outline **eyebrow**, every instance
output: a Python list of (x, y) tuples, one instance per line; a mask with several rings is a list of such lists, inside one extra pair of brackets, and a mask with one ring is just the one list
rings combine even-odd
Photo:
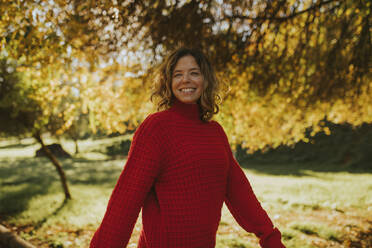
[[(196, 67), (192, 68), (191, 67), (190, 71), (195, 70), (201, 71), (200, 70), (200, 69)], [(184, 70), (175, 70), (174, 73), (178, 72), (182, 72)]]

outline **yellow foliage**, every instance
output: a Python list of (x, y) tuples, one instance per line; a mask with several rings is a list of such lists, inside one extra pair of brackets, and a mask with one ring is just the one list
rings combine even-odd
[[(281, 144), (292, 144), (301, 140), (307, 142), (304, 132), (310, 129), (312, 136), (322, 131), (329, 135), (330, 130), (323, 127), (321, 121), (325, 119), (337, 123), (349, 123), (356, 126), (365, 122), (372, 123), (371, 70), (358, 78), (361, 66), (357, 64), (364, 54), (359, 54), (353, 60), (353, 52), (361, 40), (365, 21), (370, 12), (370, 8), (365, 8), (356, 1), (341, 1), (333, 14), (323, 12), (333, 6), (331, 2), (320, 10), (316, 9), (291, 17), (291, 8), (299, 1), (291, 0), (286, 2), (287, 8), (282, 8), (274, 18), (265, 20), (250, 18), (234, 19), (221, 15), (221, 24), (231, 20), (231, 30), (222, 29), (218, 32), (206, 24), (202, 28), (202, 32), (191, 43), (196, 41), (216, 58), (221, 75), (226, 73), (224, 80), (229, 83), (230, 91), (225, 98), (219, 114), (215, 117), (224, 127), (233, 146), (239, 143), (253, 151), (267, 147), (275, 147)], [(155, 107), (149, 101), (149, 89), (140, 76), (155, 64), (150, 56), (166, 51), (179, 42), (178, 35), (193, 36), (197, 26), (187, 22), (181, 32), (171, 29), (173, 22), (166, 26), (154, 19), (145, 24), (139, 21), (155, 15), (157, 1), (144, 9), (132, 2), (138, 9), (133, 16), (129, 15), (125, 5), (121, 10), (123, 20), (114, 19), (102, 14), (116, 8), (111, 1), (103, 1), (101, 6), (97, 6), (88, 11), (90, 3), (73, 1), (67, 5), (65, 0), (43, 1), (43, 6), (33, 1), (2, 1), (0, 16), (0, 55), (19, 62), (17, 71), (27, 74), (37, 91), (34, 98), (41, 102), (46, 119), (55, 116), (59, 124), (56, 133), (61, 134), (73, 126), (77, 116), (84, 114), (89, 116), (89, 125), (94, 132), (100, 129), (109, 132), (123, 132), (136, 126), (150, 113), (155, 111)], [(250, 1), (249, 17), (268, 15), (266, 1)], [(302, 1), (298, 10), (313, 7), (315, 1)], [(240, 36), (244, 28), (251, 33), (245, 42)], [(231, 1), (236, 10), (246, 8), (238, 1)], [(168, 18), (175, 14), (170, 7), (166, 12)], [(129, 72), (139, 77), (128, 77), (125, 72)], [(343, 85), (341, 90), (326, 90)], [(342, 41), (342, 35), (352, 35)], [(270, 1), (274, 8), (278, 2)], [(279, 18), (288, 15), (288, 20)], [(343, 28), (343, 23), (347, 23), (347, 29)], [(224, 51), (233, 51), (230, 55)]]

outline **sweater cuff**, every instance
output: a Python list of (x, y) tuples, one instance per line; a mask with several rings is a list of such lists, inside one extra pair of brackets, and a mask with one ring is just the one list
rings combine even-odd
[(263, 248), (285, 248), (285, 247), (281, 241), (281, 235), (280, 231), (276, 228), (274, 228), (270, 233), (266, 234), (260, 238), (260, 246)]

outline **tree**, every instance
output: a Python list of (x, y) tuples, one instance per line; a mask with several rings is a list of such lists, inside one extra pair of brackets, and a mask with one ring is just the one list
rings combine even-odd
[(75, 118), (73, 123), (71, 125), (65, 132), (66, 136), (68, 137), (74, 141), (75, 145), (75, 155), (79, 153), (78, 139), (79, 140), (89, 137), (87, 136), (91, 133), (89, 133), (89, 123), (88, 116), (84, 114), (81, 114)]
[[(371, 121), (371, 61), (372, 53), (371, 30), (371, 2), (364, 0), (356, 1), (350, 0), (210, 1), (193, 0), (183, 1), (158, 0), (154, 1), (46, 1), (39, 4), (29, 0), (19, 2), (1, 1), (0, 29), (2, 45), (10, 57), (18, 59), (24, 67), (33, 68), (42, 75), (52, 68), (63, 68), (71, 70), (76, 67), (84, 67), (85, 74), (101, 73), (100, 80), (93, 80), (95, 89), (110, 88), (122, 69), (129, 71), (140, 80), (146, 78), (165, 53), (179, 45), (196, 46), (208, 53), (223, 79), (231, 87), (219, 118), (226, 128), (233, 144), (241, 143), (253, 150), (282, 143), (289, 144), (306, 139), (304, 133), (310, 126), (315, 133), (325, 129), (321, 121), (325, 118), (336, 123), (346, 122), (356, 125)], [(90, 120), (98, 120), (112, 131), (112, 125), (108, 122), (123, 117), (117, 112), (104, 113), (97, 107), (90, 113)], [(134, 93), (125, 95), (130, 99), (137, 98), (136, 92), (143, 93), (143, 84), (135, 84), (124, 89)], [(123, 103), (115, 98), (110, 103), (116, 106)], [(90, 106), (98, 106), (97, 101), (89, 98)], [(141, 109), (143, 105), (125, 105), (131, 108)], [(114, 91), (105, 91), (109, 96)]]
[(66, 177), (61, 165), (57, 159), (45, 145), (42, 137), (42, 133), (45, 129), (48, 123), (48, 118), (43, 109), (43, 104), (39, 101), (37, 96), (39, 87), (35, 86), (34, 82), (28, 80), (26, 76), (16, 71), (16, 64), (4, 59), (0, 59), (0, 119), (1, 117), (0, 132), (2, 135), (13, 136), (33, 136), (41, 146), (46, 155), (55, 167), (59, 175), (66, 199), (71, 199), (71, 196), (67, 182)]

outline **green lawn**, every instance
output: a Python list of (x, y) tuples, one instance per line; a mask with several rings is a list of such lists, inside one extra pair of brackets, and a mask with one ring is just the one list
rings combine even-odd
[[(68, 179), (73, 201), (63, 202), (64, 197), (56, 171), (46, 158), (33, 158), (35, 150), (40, 147), (28, 138), (20, 142), (14, 140), (0, 141), (0, 223), (12, 229), (38, 247), (87, 247), (90, 239), (104, 214), (108, 199), (125, 162), (125, 158), (110, 159), (100, 152), (115, 139), (89, 140), (80, 142), (81, 154), (71, 159), (61, 160)], [(275, 224), (283, 233), (283, 241), (287, 247), (372, 247), (372, 173), (347, 171), (330, 169), (328, 173), (324, 165), (310, 165), (242, 164), (257, 196)], [(217, 248), (234, 247), (258, 247), (257, 237), (246, 232), (238, 225), (224, 205), (223, 213), (217, 236)], [(128, 247), (135, 247), (141, 225), (139, 218)], [(73, 153), (73, 142), (64, 141), (63, 145), (66, 150)]]

